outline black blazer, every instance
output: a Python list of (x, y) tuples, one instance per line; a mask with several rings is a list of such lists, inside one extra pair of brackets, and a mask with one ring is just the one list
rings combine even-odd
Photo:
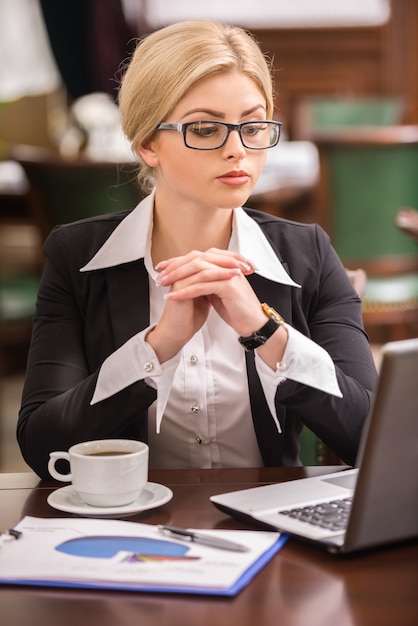
[[(124, 437), (147, 440), (147, 409), (156, 397), (156, 392), (143, 381), (137, 382), (104, 401), (90, 405), (100, 366), (108, 355), (149, 324), (149, 301), (148, 278), (143, 259), (109, 268), (82, 273), (78, 270), (91, 259), (127, 213), (115, 213), (55, 227), (45, 245), (46, 263), (40, 286), (17, 434), (24, 458), (39, 476), (48, 478), (47, 465), (50, 451), (67, 449), (76, 442), (91, 439)], [(266, 403), (251, 353), (246, 354), (252, 417), (264, 464), (274, 466), (299, 464), (299, 436), (304, 423), (348, 463), (355, 462), (362, 427), (368, 412), (377, 374), (362, 323), (361, 304), (325, 232), (318, 226), (290, 222), (256, 211), (247, 210), (251, 217), (257, 221), (289, 274), (301, 289), (275, 283), (257, 275), (248, 278), (259, 298), (277, 309), (287, 322), (325, 348), (335, 362), (342, 399), (288, 380), (279, 386), (276, 398), (277, 410), (283, 433), (278, 433)]]

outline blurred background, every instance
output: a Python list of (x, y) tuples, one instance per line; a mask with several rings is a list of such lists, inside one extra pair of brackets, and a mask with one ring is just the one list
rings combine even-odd
[(135, 182), (135, 169), (130, 149), (121, 131), (117, 103), (117, 91), (123, 65), (133, 51), (136, 39), (172, 22), (197, 17), (216, 19), (243, 26), (252, 32), (273, 64), (276, 95), (275, 119), (283, 121), (283, 141), (269, 152), (266, 167), (247, 205), (295, 221), (320, 223), (328, 232), (362, 299), (365, 325), (379, 363), (379, 346), (386, 341), (418, 336), (418, 2), (414, 0), (265, 0), (184, 0), (180, 3), (164, 0), (0, 0), (0, 471), (19, 471), (26, 469), (15, 442), (15, 429), (25, 371), (37, 287), (43, 264), (42, 244), (54, 225), (97, 213), (133, 208), (141, 197)]

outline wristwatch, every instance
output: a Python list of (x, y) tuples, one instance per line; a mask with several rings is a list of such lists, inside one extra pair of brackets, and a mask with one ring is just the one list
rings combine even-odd
[(281, 325), (285, 324), (284, 320), (276, 310), (265, 303), (260, 305), (269, 318), (265, 325), (264, 325), (257, 331), (246, 337), (239, 336), (238, 339), (239, 343), (244, 347), (246, 351), (252, 351), (265, 343), (277, 329)]

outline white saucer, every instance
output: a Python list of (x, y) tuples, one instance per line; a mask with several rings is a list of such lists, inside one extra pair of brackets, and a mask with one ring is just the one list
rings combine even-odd
[(173, 493), (168, 487), (156, 483), (148, 482), (144, 489), (136, 500), (128, 505), (113, 507), (95, 507), (84, 503), (79, 497), (71, 485), (57, 489), (48, 496), (47, 501), (49, 505), (58, 510), (75, 514), (87, 517), (100, 518), (108, 517), (113, 518), (124, 517), (161, 506), (173, 498)]

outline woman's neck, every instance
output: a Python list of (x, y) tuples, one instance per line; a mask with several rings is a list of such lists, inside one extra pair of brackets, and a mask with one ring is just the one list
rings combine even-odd
[(203, 251), (213, 247), (227, 250), (231, 234), (233, 211), (228, 209), (214, 209), (207, 211), (183, 211), (174, 210), (167, 212), (154, 210), (154, 217), (152, 239), (152, 258), (154, 266), (163, 260), (186, 254), (192, 250), (199, 250)]

